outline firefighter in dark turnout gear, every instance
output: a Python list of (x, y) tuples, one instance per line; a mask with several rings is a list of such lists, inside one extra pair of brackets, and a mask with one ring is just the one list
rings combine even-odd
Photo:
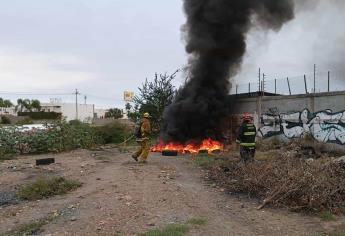
[(239, 130), (238, 138), (237, 138), (236, 142), (239, 143), (240, 147), (240, 152), (241, 160), (245, 163), (249, 162), (254, 161), (255, 152), (256, 148), (256, 144), (255, 140), (256, 136), (256, 128), (254, 124), (253, 123), (253, 117), (248, 113), (244, 113), (243, 116), (243, 122)]

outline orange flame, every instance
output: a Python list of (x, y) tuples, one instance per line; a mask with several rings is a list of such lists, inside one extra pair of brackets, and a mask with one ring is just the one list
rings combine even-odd
[(223, 150), (224, 148), (223, 144), (210, 138), (204, 140), (199, 144), (188, 144), (184, 145), (176, 142), (171, 142), (166, 144), (162, 141), (161, 141), (150, 149), (153, 152), (160, 152), (164, 150), (170, 150), (177, 151), (181, 153), (197, 153), (201, 150), (204, 150), (210, 153), (216, 150)]

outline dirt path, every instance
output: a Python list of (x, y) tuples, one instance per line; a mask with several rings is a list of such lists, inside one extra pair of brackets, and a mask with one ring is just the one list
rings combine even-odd
[(56, 220), (44, 226), (42, 231), (36, 234), (44, 235), (132, 235), (172, 223), (184, 222), (193, 217), (204, 217), (208, 219), (207, 225), (192, 228), (187, 235), (316, 235), (320, 233), (329, 231), (340, 225), (340, 221), (326, 223), (315, 217), (304, 216), (282, 210), (265, 209), (261, 211), (256, 210), (257, 202), (230, 196), (211, 186), (202, 180), (202, 170), (196, 167), (186, 158), (181, 157), (175, 158), (162, 157), (153, 153), (147, 165), (140, 165), (131, 160), (130, 155), (121, 153), (115, 149), (104, 151), (93, 151), (79, 150), (70, 153), (43, 155), (45, 157), (55, 157), (57, 163), (46, 167), (34, 168), (34, 161), (38, 156), (26, 156), (16, 160), (0, 163), (0, 179), (1, 191), (14, 191), (15, 186), (32, 180), (39, 175), (60, 175), (79, 180), (83, 183), (82, 187), (67, 195), (54, 197), (46, 200), (30, 202), (21, 202), (17, 204), (0, 207), (0, 232), (5, 232), (21, 224), (27, 223), (54, 213), (59, 216)]

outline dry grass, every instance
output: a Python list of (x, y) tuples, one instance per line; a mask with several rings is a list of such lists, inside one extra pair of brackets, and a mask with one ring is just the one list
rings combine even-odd
[(303, 159), (291, 156), (291, 154), (283, 152), (280, 158), (274, 158), (259, 162), (243, 165), (236, 162), (229, 162), (210, 168), (208, 178), (217, 182), (231, 192), (238, 193), (244, 193), (262, 199), (264, 203), (262, 207), (268, 204), (279, 206), (286, 206), (293, 210), (321, 211), (326, 210), (330, 210), (334, 212), (341, 212), (341, 207), (345, 205), (345, 163), (328, 162), (324, 164), (318, 161), (307, 162)]

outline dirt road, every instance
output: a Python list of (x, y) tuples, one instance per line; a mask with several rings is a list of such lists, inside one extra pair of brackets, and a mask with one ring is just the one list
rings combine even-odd
[(260, 211), (256, 210), (258, 203), (244, 198), (231, 196), (214, 187), (202, 179), (203, 171), (197, 167), (186, 157), (168, 158), (153, 153), (147, 165), (136, 164), (130, 157), (130, 153), (121, 153), (116, 149), (94, 151), (80, 150), (68, 153), (43, 155), (39, 157), (55, 157), (57, 163), (44, 167), (34, 167), (34, 160), (39, 156), (25, 156), (18, 159), (0, 163), (0, 177), (1, 191), (14, 192), (16, 186), (32, 181), (39, 175), (58, 175), (79, 180), (83, 183), (82, 187), (64, 196), (58, 196), (45, 200), (30, 202), (21, 202), (0, 207), (0, 232), (4, 232), (37, 219), (41, 219), (51, 214), (59, 215), (56, 219), (43, 227), (41, 231), (35, 233), (41, 235), (135, 235), (153, 228), (163, 227), (170, 223), (186, 222), (189, 218), (198, 217), (207, 218), (207, 225), (192, 227), (187, 235), (314, 235), (331, 230), (340, 225), (338, 221), (330, 223), (324, 222), (315, 217), (305, 216), (283, 210), (264, 209)]

